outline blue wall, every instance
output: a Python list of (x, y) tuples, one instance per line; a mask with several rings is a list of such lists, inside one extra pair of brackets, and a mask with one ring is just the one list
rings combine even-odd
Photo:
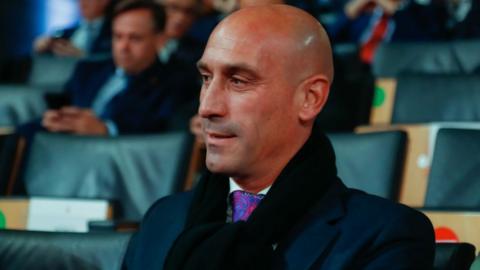
[(78, 18), (78, 12), (76, 8), (76, 0), (0, 0), (0, 58), (13, 58), (25, 56), (30, 54), (33, 42), (36, 37), (49, 31), (52, 31), (75, 23)]

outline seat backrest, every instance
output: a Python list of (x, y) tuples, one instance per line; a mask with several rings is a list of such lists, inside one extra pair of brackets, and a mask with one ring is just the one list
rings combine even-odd
[(479, 194), (480, 186), (480, 130), (454, 129), (440, 129), (437, 134), (430, 171), (425, 201), (425, 207), (459, 208), (476, 208), (480, 207), (480, 198)]
[(412, 75), (398, 77), (394, 106), (391, 123), (420, 123), (440, 121), (480, 121), (480, 91), (480, 76), (470, 75)]
[(32, 67), (28, 83), (29, 85), (40, 88), (45, 91), (60, 92), (63, 88), (64, 85), (70, 77), (73, 72), (77, 62), (78, 62), (78, 58), (68, 57), (61, 57), (48, 54), (40, 54), (38, 55), (34, 55), (32, 61)]
[(378, 77), (396, 77), (402, 73), (427, 74), (470, 74), (480, 72), (480, 56), (477, 52), (480, 45), (480, 40), (473, 41), (433, 42), (395, 43), (387, 43), (383, 44), (377, 49), (372, 67), (374, 75)]
[(334, 55), (335, 77), (329, 93), (328, 99), (321, 113), (316, 117), (316, 125), (326, 132), (353, 131), (354, 127), (368, 122), (373, 94), (374, 80), (370, 70), (365, 68), (364, 63), (358, 58), (358, 46), (351, 44), (352, 46), (337, 44), (334, 48)]
[(17, 168), (18, 170), (20, 155), (22, 154), (20, 148), (22, 144), (19, 136), (15, 134), (2, 134), (0, 131), (0, 195), (9, 195), (12, 191), (14, 182), (11, 182), (16, 178)]
[(49, 196), (87, 198), (100, 198), (118, 201), (124, 212), (116, 217), (139, 220), (153, 202), (159, 198), (182, 190), (193, 142), (193, 138), (187, 133), (180, 132), (158, 135), (148, 135), (109, 137), (96, 137), (41, 133), (35, 136), (32, 143), (30, 153), (25, 166), (24, 181), (28, 196)]
[(26, 86), (10, 85), (0, 85), (0, 126), (16, 126), (25, 123), (41, 116), (46, 109), (46, 104), (44, 100), (44, 93), (38, 89)]
[(470, 267), (475, 257), (475, 247), (468, 243), (437, 243), (436, 246), (435, 251), (434, 270), (466, 270), (470, 269)]
[(120, 269), (121, 263), (131, 234), (127, 233), (71, 233), (0, 230), (0, 268), (4, 270), (20, 270), (35, 269), (39, 270), (56, 269), (62, 269), (66, 270), (73, 269), (91, 270), (108, 269)]
[(406, 134), (401, 131), (389, 131), (387, 132), (380, 132), (359, 134), (349, 133), (329, 134), (336, 156), (336, 162), (339, 176), (347, 186), (365, 191), (388, 199), (397, 200), (402, 170), (403, 170), (406, 139)]

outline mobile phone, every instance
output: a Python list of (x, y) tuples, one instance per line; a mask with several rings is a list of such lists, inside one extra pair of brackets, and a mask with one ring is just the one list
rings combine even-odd
[(49, 109), (52, 109), (57, 110), (65, 106), (67, 106), (71, 105), (71, 99), (69, 95), (64, 93), (47, 93), (43, 96), (46, 102)]

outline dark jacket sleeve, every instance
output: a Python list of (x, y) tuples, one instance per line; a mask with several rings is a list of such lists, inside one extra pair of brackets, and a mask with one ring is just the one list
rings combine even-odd
[(392, 270), (409, 269), (427, 270), (433, 268), (433, 264), (435, 252), (435, 244), (433, 228), (431, 222), (423, 214), (411, 209), (404, 208), (401, 214), (392, 219), (386, 221), (383, 229), (373, 243), (369, 253), (365, 255), (353, 269), (363, 269), (367, 270), (380, 269), (394, 269)]

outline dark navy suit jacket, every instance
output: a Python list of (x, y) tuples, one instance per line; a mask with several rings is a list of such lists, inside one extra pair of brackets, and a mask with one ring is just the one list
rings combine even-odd
[[(173, 58), (166, 64), (161, 64), (158, 60), (146, 70), (138, 75), (129, 77), (126, 89), (110, 100), (104, 114), (99, 117), (113, 121), (118, 128), (120, 133), (143, 133), (164, 131), (169, 130), (173, 127), (188, 127), (188, 120), (195, 112), (194, 104), (200, 87), (196, 71)], [(93, 61), (86, 60), (79, 63), (76, 68), (72, 77), (66, 85), (65, 90), (70, 96), (72, 105), (84, 108), (90, 108), (100, 90), (114, 73), (116, 68), (113, 62), (110, 58), (109, 60)]]
[[(340, 181), (336, 181), (329, 189), (323, 200), (312, 208), (311, 212), (301, 220), (291, 232), (286, 232), (287, 238), (274, 252), (274, 269), (302, 270), (311, 269), (418, 269), (424, 270), (432, 269), (434, 254), (434, 238), (432, 226), (426, 217), (413, 209), (359, 191), (346, 188)], [(183, 193), (161, 199), (152, 206), (144, 218), (139, 232), (132, 238), (124, 260), (124, 269), (162, 269), (165, 259), (172, 244), (183, 229), (192, 197), (192, 193)]]

